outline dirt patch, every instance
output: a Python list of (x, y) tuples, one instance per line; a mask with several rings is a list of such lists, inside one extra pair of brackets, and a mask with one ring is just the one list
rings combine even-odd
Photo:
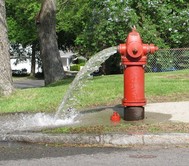
[(113, 133), (117, 133), (134, 134), (138, 134), (157, 133), (188, 133), (189, 131), (189, 124), (187, 123), (159, 123), (155, 124), (131, 124), (124, 124), (126, 125), (120, 124), (122, 125), (117, 124), (111, 126), (97, 125), (90, 126), (76, 127), (70, 127), (66, 129), (61, 128), (57, 129), (50, 130), (46, 130), (45, 133), (60, 133), (81, 134), (100, 134)]
[(174, 79), (189, 79), (189, 74), (177, 74), (175, 75), (169, 75), (161, 76), (161, 78)]

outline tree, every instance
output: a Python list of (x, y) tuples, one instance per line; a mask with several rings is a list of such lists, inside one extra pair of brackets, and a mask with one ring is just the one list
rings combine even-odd
[(58, 48), (56, 30), (56, 0), (43, 0), (41, 5), (41, 9), (38, 16), (38, 31), (40, 43), (40, 53), (42, 60), (44, 72), (45, 80), (45, 85), (47, 85), (64, 78), (64, 72), (60, 57), (60, 54)]
[(82, 55), (90, 55), (106, 47), (119, 44), (119, 43), (124, 41), (126, 36), (131, 29), (131, 26), (135, 25), (140, 33), (144, 42), (147, 43), (153, 43), (157, 45), (161, 48), (170, 47), (184, 47), (188, 46), (189, 28), (189, 19), (188, 21), (189, 6), (186, 0), (177, 0), (173, 1), (169, 0), (148, 0), (150, 1), (142, 0), (103, 0), (105, 1), (97, 0), (70, 0), (66, 7), (62, 8), (61, 5), (58, 14), (59, 23), (58, 30), (62, 30), (68, 34), (69, 33), (75, 34), (74, 43), (78, 48)]
[(147, 2), (145, 1), (147, 0), (127, 0), (130, 1), (129, 6), (135, 10), (135, 12), (139, 18), (139, 30), (143, 36), (143, 40), (147, 42), (152, 42), (159, 46), (161, 48), (170, 47), (174, 48), (177, 47), (187, 47), (188, 45), (188, 40), (189, 34), (188, 36), (189, 23), (188, 16), (189, 10), (189, 6), (186, 0), (174, 0), (176, 1), (167, 0), (161, 1), (163, 0), (151, 0)]
[[(58, 14), (58, 20), (59, 18), (58, 26), (58, 30), (64, 31), (68, 34), (74, 34), (75, 38), (71, 38), (74, 40), (74, 45), (76, 52), (85, 57), (89, 58), (95, 53), (108, 47), (115, 46), (125, 41), (126, 33), (130, 31), (132, 26), (137, 24), (138, 19), (133, 9), (128, 6), (127, 1), (109, 0), (102, 1), (100, 0), (70, 0), (66, 7), (62, 8), (60, 7)], [(114, 74), (120, 72), (120, 55), (116, 55), (115, 57), (112, 57), (102, 65), (102, 72), (105, 74)], [(63, 22), (60, 21), (63, 20)]]
[[(47, 41), (48, 38), (52, 39), (52, 43), (57, 43), (56, 41), (54, 42), (53, 35), (49, 35), (51, 32), (55, 34), (54, 36), (56, 36), (56, 32), (52, 30), (55, 26), (48, 26), (54, 21), (50, 21), (45, 31), (45, 27), (48, 23), (42, 20), (45, 13), (53, 12), (52, 11), (57, 8), (54, 6), (55, 8), (51, 11), (44, 11), (49, 8), (47, 8), (43, 10), (41, 9), (40, 15), (38, 15), (40, 7), (40, 3), (45, 4), (50, 4), (51, 6), (50, 1), (23, 0), (7, 0), (6, 2), (7, 4), (9, 32), (9, 37), (11, 40), (11, 44), (14, 45), (19, 45), (21, 44), (23, 48), (30, 47), (32, 48), (31, 59), (31, 75), (33, 75), (34, 77), (35, 71), (35, 66), (36, 54), (39, 50), (39, 38), (42, 37), (46, 37), (47, 38), (45, 40), (41, 39), (41, 48), (43, 47), (41, 50), (46, 50), (46, 54), (48, 51), (49, 57), (47, 55), (41, 56), (42, 60), (45, 77), (45, 85), (50, 84), (47, 82), (53, 82), (53, 80), (57, 80), (62, 79), (62, 75), (63, 75), (60, 68), (62, 67), (60, 63), (60, 59), (59, 56), (57, 57), (56, 53), (52, 53), (52, 50), (58, 50), (51, 47), (50, 51), (46, 48), (45, 47), (49, 47), (50, 45), (49, 43), (45, 43), (44, 41), (48, 42)], [(51, 17), (52, 13), (51, 15), (46, 17), (47, 18), (56, 20), (55, 19), (55, 12), (54, 10), (53, 17)], [(38, 26), (38, 32), (37, 31), (36, 24), (34, 23), (39, 23)], [(44, 55), (44, 51), (40, 52)], [(56, 69), (52, 69), (53, 65)], [(57, 44), (54, 44), (55, 47), (57, 47)], [(18, 50), (14, 50), (15, 52), (20, 51)], [(47, 46), (43, 46), (44, 43)], [(45, 32), (43, 33), (43, 29)], [(40, 32), (39, 36), (38, 33), (39, 32)], [(54, 0), (53, 3), (55, 4)], [(46, 35), (40, 35), (42, 34)], [(50, 28), (53, 27), (52, 29)]]
[(31, 56), (31, 76), (35, 76), (35, 68), (36, 52), (40, 49), (36, 46), (40, 45), (38, 44), (38, 40), (35, 22), (35, 17), (40, 8), (39, 3), (34, 0), (18, 0), (20, 1), (14, 0), (6, 0), (7, 18), (9, 33), (8, 32), (10, 42), (13, 49), (13, 53), (15, 53), (23, 57), (23, 54), (19, 54), (20, 51), (18, 47), (15, 47), (22, 45), (23, 49), (23, 50), (27, 47), (32, 47), (32, 53), (26, 56), (30, 57)]
[[(58, 30), (69, 36), (73, 41), (73, 45), (78, 53), (84, 56), (89, 57), (95, 53), (103, 49), (111, 46), (115, 46), (125, 41), (126, 35), (131, 31), (131, 27), (135, 25), (140, 33), (144, 43), (153, 43), (160, 48), (175, 47), (188, 47), (189, 29), (189, 6), (186, 0), (176, 0), (174, 1), (168, 0), (120, 0), (70, 0), (66, 5), (62, 6), (60, 5), (63, 0), (59, 0), (60, 3), (58, 13)], [(108, 63), (114, 61), (112, 58)]]
[(13, 86), (11, 73), (10, 60), (9, 47), (7, 34), (7, 30), (6, 17), (5, 4), (4, 0), (0, 0), (0, 74), (0, 95), (7, 95), (11, 94), (13, 90)]

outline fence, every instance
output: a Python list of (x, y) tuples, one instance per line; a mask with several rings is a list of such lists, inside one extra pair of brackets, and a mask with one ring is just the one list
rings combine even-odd
[(172, 49), (162, 49), (158, 50), (155, 54), (149, 55), (148, 56), (148, 62), (146, 66), (146, 72), (160, 72), (173, 71), (185, 69), (189, 69), (189, 48), (176, 48)]

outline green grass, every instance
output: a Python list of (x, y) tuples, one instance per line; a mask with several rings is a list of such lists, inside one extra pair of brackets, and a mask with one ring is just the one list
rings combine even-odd
[(15, 112), (51, 112), (56, 110), (68, 86), (71, 81), (72, 80), (68, 79), (61, 82), (58, 82), (55, 84), (50, 85), (52, 86), (39, 88), (20, 89), (16, 89), (12, 95), (7, 97), (0, 97), (0, 112), (2, 113)]
[(118, 100), (120, 102), (121, 99), (123, 94), (123, 79), (122, 75), (110, 75), (108, 76), (102, 76), (94, 77), (93, 80), (88, 81), (87, 85), (83, 88), (83, 90), (78, 96), (79, 99), (81, 104), (80, 103), (80, 107), (88, 107), (102, 105), (106, 105), (117, 104)]
[[(21, 90), (17, 89), (11, 96), (7, 97), (0, 97), (0, 113), (15, 112), (54, 112), (59, 105), (68, 86), (71, 81), (70, 79), (67, 79), (47, 87), (37, 88), (23, 89)], [(189, 96), (189, 70), (181, 70), (183, 71), (178, 71), (163, 73), (146, 73), (146, 97), (149, 102), (174, 101), (179, 101), (188, 100)], [(123, 75), (111, 75), (109, 76), (101, 76), (95, 77), (87, 82), (86, 86), (81, 90), (83, 91), (76, 92), (80, 102), (76, 107), (81, 108), (92, 107), (100, 105), (113, 105), (120, 104), (123, 96)]]
[(146, 95), (149, 101), (153, 102), (160, 101), (179, 101), (188, 100), (189, 96), (189, 70), (182, 70), (180, 71), (169, 72), (161, 73), (150, 73), (146, 74)]
[(114, 133), (118, 133), (137, 134), (156, 133), (188, 133), (189, 131), (189, 124), (183, 123), (172, 123), (166, 122), (168, 123), (163, 123), (147, 124), (137, 123), (139, 124), (134, 123), (126, 124), (121, 123), (116, 125), (107, 126), (103, 125), (99, 125), (83, 126), (78, 126), (72, 127), (68, 126), (60, 127), (52, 129), (46, 129), (41, 132), (55, 134), (59, 133), (78, 134), (99, 134)]

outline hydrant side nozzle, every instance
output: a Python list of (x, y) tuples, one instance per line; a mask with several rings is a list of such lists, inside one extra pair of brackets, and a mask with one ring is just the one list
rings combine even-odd
[(117, 52), (121, 54), (121, 55), (125, 55), (126, 53), (126, 44), (120, 44), (118, 47)]
[(150, 52), (150, 48), (148, 44), (143, 44), (143, 51), (144, 55), (148, 54)]
[(148, 54), (149, 53), (153, 54), (154, 53), (158, 50), (158, 47), (153, 44), (143, 44), (143, 51), (144, 55)]
[(150, 52), (151, 54), (156, 53), (154, 52), (158, 50), (158, 47), (153, 44), (150, 44)]

